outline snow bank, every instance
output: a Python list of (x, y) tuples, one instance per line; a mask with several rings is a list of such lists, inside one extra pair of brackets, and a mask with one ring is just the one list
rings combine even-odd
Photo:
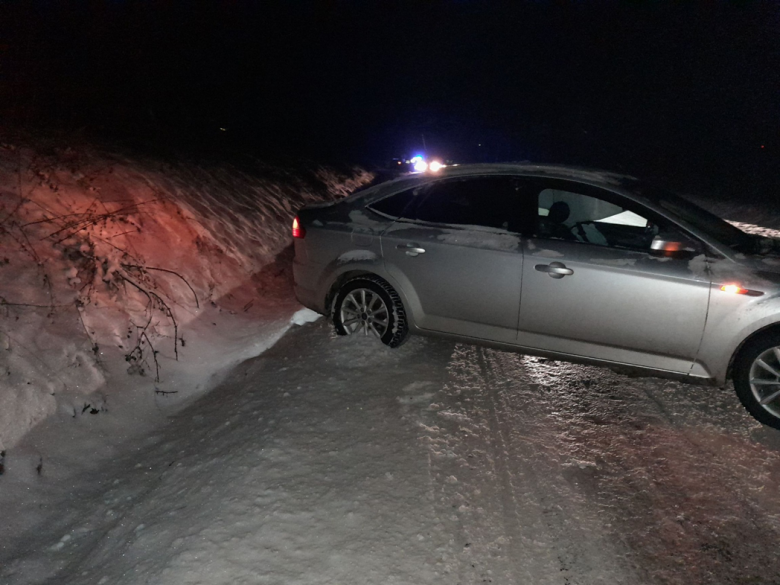
[(155, 161), (90, 146), (38, 142), (25, 145), (3, 143), (0, 147), (0, 450), (11, 448), (37, 423), (57, 412), (75, 419), (94, 416), (131, 404), (140, 414), (146, 409), (173, 408), (202, 393), (217, 381), (213, 371), (261, 352), (283, 332), (297, 306), (289, 299), (289, 226), (296, 209), (304, 204), (342, 197), (373, 177), (359, 168), (344, 174), (324, 168), (289, 170), (257, 164), (239, 166)]

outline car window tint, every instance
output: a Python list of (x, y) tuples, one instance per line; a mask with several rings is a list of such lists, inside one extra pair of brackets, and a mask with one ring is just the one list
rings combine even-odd
[(595, 196), (564, 190), (545, 188), (538, 193), (538, 216), (535, 236), (543, 238), (560, 239), (596, 245), (623, 248), (649, 250), (653, 239), (660, 231), (660, 227), (645, 217), (638, 211)]
[(401, 218), (411, 218), (411, 204), (414, 200), (416, 190), (411, 189), (395, 194), (370, 204), (370, 208), (392, 217)]
[(481, 226), (516, 231), (519, 224), (521, 210), (520, 197), (509, 177), (482, 177), (442, 181), (426, 187), (421, 194), (422, 198), (415, 210), (415, 219), (427, 222), (448, 224)]

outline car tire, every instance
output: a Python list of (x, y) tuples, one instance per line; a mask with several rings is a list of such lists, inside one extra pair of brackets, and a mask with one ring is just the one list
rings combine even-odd
[(383, 343), (392, 348), (400, 347), (408, 337), (408, 328), (405, 310), (398, 294), (388, 283), (378, 277), (364, 276), (347, 281), (339, 290), (333, 303), (332, 318), (336, 331), (339, 335), (370, 334), (378, 338)]
[(775, 331), (760, 336), (747, 342), (736, 358), (733, 369), (733, 379), (736, 392), (741, 402), (750, 414), (760, 422), (776, 429), (780, 429), (780, 332)]

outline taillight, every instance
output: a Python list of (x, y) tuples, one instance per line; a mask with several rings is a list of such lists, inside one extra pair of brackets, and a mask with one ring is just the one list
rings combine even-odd
[(293, 238), (299, 238), (303, 239), (305, 236), (305, 228), (301, 227), (300, 222), (297, 216), (293, 219), (292, 230), (292, 234)]

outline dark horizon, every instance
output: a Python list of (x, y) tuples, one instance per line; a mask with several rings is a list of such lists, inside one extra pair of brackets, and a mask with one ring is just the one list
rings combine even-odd
[(67, 131), (77, 129), (119, 139), (237, 150), (273, 155), (381, 165), (393, 157), (421, 152), (463, 162), (526, 160), (577, 164), (671, 179), (679, 184), (710, 185), (760, 196), (780, 197), (778, 162), (780, 6), (771, 2), (624, 3), (435, 1), (415, 3), (396, 2), (304, 1), (263, 5), (240, 1), (164, 2), (151, 5), (121, 0), (104, 0), (81, 5), (63, 2), (5, 2), (1, 7), (5, 31), (0, 49), (0, 112), (8, 125)]

